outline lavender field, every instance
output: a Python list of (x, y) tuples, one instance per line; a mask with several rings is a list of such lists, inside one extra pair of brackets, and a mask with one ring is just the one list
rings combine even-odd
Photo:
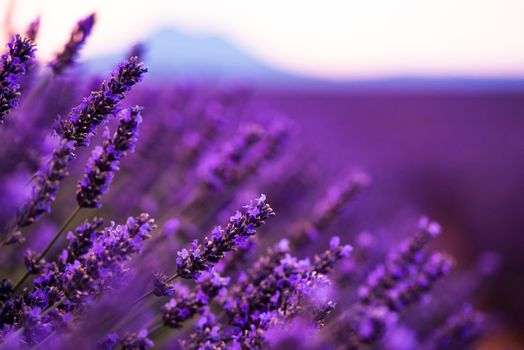
[(366, 89), (325, 88), (327, 83), (300, 88), (289, 85), (223, 82), (172, 75), (155, 64), (154, 52), (147, 43), (134, 45), (123, 56), (105, 58), (114, 68), (107, 72), (82, 57), (82, 50), (97, 22), (97, 14), (79, 20), (63, 48), (50, 61), (38, 58), (40, 20), (9, 36), (0, 61), (0, 259), (0, 349), (394, 349), (517, 349), (523, 346), (524, 282), (521, 277), (524, 217), (524, 95), (521, 89), (502, 89), (487, 85), (472, 90), (452, 84), (440, 90), (417, 87)]

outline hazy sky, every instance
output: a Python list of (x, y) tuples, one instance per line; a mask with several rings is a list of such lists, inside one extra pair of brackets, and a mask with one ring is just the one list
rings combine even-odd
[[(236, 1), (200, 0), (18, 0), (13, 25), (20, 30), (38, 14), (42, 14), (42, 28), (40, 46), (40, 56), (47, 58), (67, 40), (71, 28), (77, 19), (96, 9), (99, 20), (95, 31), (84, 52), (86, 56), (122, 49), (163, 27), (174, 26), (185, 30), (219, 35), (231, 41), (267, 63), (289, 71), (328, 78), (359, 78), (404, 75), (441, 76), (524, 77), (524, 0), (348, 0), (298, 1), (292, 0)], [(0, 20), (4, 17), (9, 0), (0, 0)]]

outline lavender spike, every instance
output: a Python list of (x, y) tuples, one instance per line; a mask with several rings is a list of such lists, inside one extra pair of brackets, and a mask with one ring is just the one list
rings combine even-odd
[(266, 196), (262, 194), (259, 198), (244, 207), (242, 212), (239, 211), (231, 217), (224, 230), (219, 225), (213, 229), (211, 237), (204, 239), (204, 244), (200, 244), (196, 240), (190, 249), (184, 249), (178, 253), (177, 264), (177, 273), (181, 278), (192, 279), (198, 276), (200, 272), (208, 270), (221, 259), (223, 258), (225, 253), (233, 250), (250, 236), (256, 233), (255, 228), (263, 225), (268, 218), (274, 215), (272, 208), (265, 202)]
[(36, 42), (36, 39), (40, 30), (40, 17), (37, 17), (30, 23), (26, 31), (25, 36), (30, 40), (33, 42)]
[(75, 147), (72, 141), (62, 140), (59, 146), (54, 151), (51, 160), (44, 171), (37, 174), (36, 179), (36, 184), (34, 185), (31, 199), (19, 212), (17, 223), (17, 227), (25, 227), (30, 225), (39, 220), (41, 216), (51, 211), (51, 204), (55, 199), (55, 195), (58, 190), (60, 182), (68, 175), (68, 168), (69, 164), (74, 157)]
[(204, 273), (197, 279), (198, 287), (196, 291), (190, 294), (181, 288), (177, 288), (177, 292), (162, 308), (163, 316), (162, 316), (164, 325), (171, 328), (180, 328), (186, 320), (191, 318), (198, 313), (201, 313), (211, 300), (217, 296), (221, 290), (225, 288), (229, 282), (229, 278), (223, 278), (215, 272), (213, 271)]
[(475, 340), (481, 332), (484, 326), (485, 320), (485, 316), (476, 310), (471, 305), (466, 304), (446, 320), (445, 323), (435, 330), (428, 338), (423, 348), (427, 350), (441, 350), (453, 348), (454, 349), (465, 348)]
[(378, 298), (382, 298), (387, 291), (395, 286), (400, 281), (412, 275), (413, 271), (417, 271), (420, 266), (424, 261), (424, 255), (422, 250), (429, 242), (433, 238), (440, 234), (441, 230), (440, 225), (435, 222), (431, 222), (428, 218), (424, 217), (419, 220), (418, 230), (412, 238), (400, 244), (399, 248), (391, 253), (384, 264), (378, 265), (368, 276), (365, 284), (360, 287), (358, 291), (361, 301), (365, 303), (369, 303)]
[(56, 55), (56, 56), (49, 64), (54, 74), (62, 74), (64, 70), (73, 64), (77, 57), (80, 50), (89, 36), (95, 23), (96, 17), (94, 12), (88, 16), (78, 21), (72, 32), (68, 41), (61, 52)]
[(218, 156), (209, 159), (201, 165), (200, 172), (201, 181), (209, 188), (216, 189), (226, 187), (236, 180), (239, 175), (239, 166), (244, 159), (251, 148), (260, 141), (263, 134), (263, 130), (258, 124), (250, 124), (240, 130), (240, 134), (233, 139), (230, 143), (226, 144)]
[(84, 99), (82, 103), (72, 110), (67, 121), (62, 121), (58, 131), (62, 136), (62, 140), (59, 146), (54, 150), (51, 161), (46, 170), (37, 174), (36, 181), (30, 201), (20, 210), (16, 223), (17, 227), (26, 227), (39, 220), (42, 215), (51, 211), (51, 204), (54, 200), (61, 180), (68, 175), (68, 167), (73, 158), (76, 147), (87, 146), (97, 127), (101, 123), (117, 110), (118, 103), (124, 98), (124, 93), (130, 90), (133, 85), (141, 80), (143, 74), (147, 71), (142, 63), (138, 63), (136, 57), (122, 63), (112, 74), (108, 83), (104, 82), (100, 90), (92, 92), (90, 96)]
[(365, 187), (369, 184), (370, 180), (366, 174), (359, 172), (355, 172), (349, 176), (343, 181), (332, 188), (324, 199), (316, 206), (313, 218), (309, 221), (303, 223), (297, 227), (291, 235), (291, 243), (295, 246), (300, 248), (312, 241), (319, 236), (320, 232), (327, 228), (331, 223), (339, 214), (345, 205), (352, 199)]
[(121, 159), (125, 156), (128, 151), (132, 152), (138, 136), (138, 127), (142, 121), (141, 113), (142, 107), (136, 106), (125, 111), (121, 118), (117, 131), (112, 137), (105, 140), (102, 147), (97, 147), (93, 150), (92, 155), (88, 161), (84, 178), (77, 186), (76, 198), (80, 207), (99, 208), (102, 206), (101, 198), (107, 190)]
[(122, 339), (120, 343), (123, 350), (145, 350), (154, 347), (154, 342), (149, 339), (147, 330), (143, 329), (136, 333), (129, 333)]
[(35, 46), (31, 40), (23, 38), (19, 35), (15, 35), (8, 45), (8, 52), (1, 56), (0, 69), (0, 124), (2, 124), (6, 115), (13, 109), (18, 108), (18, 99), (20, 95), (20, 80), (34, 60)]
[(119, 102), (124, 99), (125, 93), (129, 91), (131, 87), (142, 80), (142, 76), (147, 70), (142, 63), (139, 63), (137, 57), (131, 57), (129, 60), (122, 63), (113, 71), (108, 82), (103, 82), (101, 88), (97, 91), (91, 92), (90, 96), (83, 99), (82, 103), (73, 109), (69, 115), (68, 120), (60, 122), (57, 131), (64, 139), (75, 141), (76, 146), (87, 146), (98, 125), (105, 121), (109, 116), (116, 113)]

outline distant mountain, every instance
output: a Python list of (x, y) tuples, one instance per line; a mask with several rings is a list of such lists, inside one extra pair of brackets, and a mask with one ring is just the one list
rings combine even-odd
[[(166, 29), (154, 34), (144, 43), (146, 48), (145, 60), (149, 70), (148, 75), (158, 78), (196, 78), (202, 80), (210, 80), (224, 82), (248, 82), (263, 85), (293, 85), (305, 82), (317, 82), (317, 80), (307, 78), (277, 70), (263, 63), (255, 57), (247, 53), (231, 43), (217, 36), (203, 36), (187, 33), (173, 29)], [(89, 71), (103, 72), (108, 70), (126, 54), (121, 52), (89, 60), (85, 66)]]
[[(403, 77), (373, 80), (332, 81), (297, 75), (277, 69), (266, 64), (225, 39), (215, 36), (198, 35), (173, 29), (165, 29), (154, 34), (144, 43), (146, 47), (145, 61), (149, 69), (148, 76), (159, 79), (196, 79), (206, 81), (229, 83), (235, 82), (248, 83), (261, 88), (304, 89), (336, 91), (359, 90), (430, 90), (434, 91), (456, 89), (461, 91), (466, 90), (513, 90), (524, 91), (524, 80), (455, 78), (455, 77), (434, 79), (430, 78)], [(127, 54), (121, 51), (113, 54), (96, 58), (86, 62), (85, 67), (88, 71), (93, 72), (105, 73)]]

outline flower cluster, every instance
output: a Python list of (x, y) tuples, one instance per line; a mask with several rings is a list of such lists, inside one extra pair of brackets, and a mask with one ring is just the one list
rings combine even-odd
[[(95, 23), (94, 13), (79, 21), (62, 51), (48, 65), (52, 71), (36, 64), (27, 75), (35, 51), (33, 43), (39, 32), (39, 18), (27, 26), (26, 39), (15, 35), (0, 63), (0, 122), (16, 105), (20, 94), (30, 96), (16, 113), (24, 123), (6, 123), (0, 131), (5, 141), (0, 153), (0, 223), (6, 227), (0, 243), (0, 349), (61, 349), (82, 348), (139, 350), (153, 348), (179, 348), (195, 350), (257, 349), (449, 349), (467, 348), (486, 333), (490, 313), (472, 307), (481, 286), (496, 273), (501, 259), (494, 253), (483, 254), (473, 269), (462, 263), (452, 269), (454, 260), (443, 251), (430, 249), (442, 230), (440, 225), (423, 216), (415, 232), (403, 241), (399, 232), (385, 228), (383, 208), (362, 219), (347, 209), (359, 202), (370, 182), (367, 175), (356, 171), (341, 174), (341, 179), (315, 162), (303, 143), (294, 148), (295, 124), (240, 86), (219, 88), (192, 83), (152, 81), (129, 93), (147, 71), (136, 56), (148, 57), (147, 44), (131, 47), (131, 58), (121, 63), (101, 85), (82, 71), (69, 77), (63, 73), (74, 64)], [(392, 227), (411, 225), (416, 217), (401, 215)], [(50, 117), (61, 115), (53, 137)], [(95, 133), (104, 123), (107, 131), (101, 136)], [(149, 113), (143, 123), (140, 105)], [(71, 109), (72, 101), (83, 101)]]
[[(84, 99), (82, 103), (72, 110), (67, 121), (61, 122), (60, 129), (62, 138), (59, 145), (53, 151), (51, 160), (44, 170), (39, 172), (36, 176), (35, 184), (31, 198), (20, 211), (16, 224), (17, 228), (28, 226), (39, 220), (42, 215), (51, 211), (51, 204), (54, 200), (60, 183), (68, 174), (69, 163), (74, 159), (76, 148), (88, 145), (90, 137), (94, 134), (96, 127), (116, 111), (117, 105), (124, 97), (124, 92), (130, 90), (133, 85), (138, 82), (146, 71), (142, 63), (138, 63), (136, 57), (122, 63), (112, 74), (108, 83), (104, 82), (100, 90), (92, 92), (90, 96)], [(132, 135), (125, 142), (133, 142), (136, 136)]]
[(110, 116), (116, 114), (118, 104), (124, 99), (125, 95), (134, 85), (142, 80), (142, 76), (147, 70), (141, 62), (134, 56), (119, 65), (112, 73), (109, 81), (103, 82), (100, 89), (92, 92), (88, 97), (84, 98), (81, 104), (72, 109), (66, 121), (61, 121), (57, 131), (63, 138), (70, 141), (74, 141), (77, 147), (87, 146), (97, 127)]
[(238, 179), (239, 173), (243, 171), (242, 166), (242, 162), (251, 149), (262, 139), (263, 129), (259, 125), (251, 124), (242, 129), (237, 137), (229, 143), (225, 145), (219, 156), (208, 159), (202, 166), (202, 180), (205, 185), (214, 189), (226, 186)]
[(162, 308), (164, 325), (171, 328), (180, 328), (186, 320), (191, 318), (198, 313), (203, 312), (205, 306), (209, 305), (210, 301), (217, 296), (219, 292), (225, 288), (229, 282), (229, 278), (223, 278), (214, 272), (207, 272), (198, 277), (198, 287), (195, 292), (189, 293), (179, 286), (175, 296), (170, 299)]
[(323, 199), (317, 205), (311, 219), (307, 221), (300, 223), (295, 230), (291, 233), (292, 244), (299, 247), (308, 244), (308, 242), (314, 241), (319, 234), (326, 229), (337, 216), (339, 216), (345, 205), (349, 202), (365, 187), (369, 184), (370, 180), (366, 174), (359, 172), (354, 172), (340, 183), (333, 187)]
[(192, 279), (196, 277), (203, 271), (207, 271), (223, 257), (225, 253), (232, 251), (245, 242), (248, 237), (256, 233), (255, 229), (263, 225), (268, 218), (274, 215), (272, 208), (266, 202), (266, 196), (262, 194), (260, 197), (244, 207), (243, 212), (237, 211), (235, 215), (231, 216), (228, 223), (225, 228), (217, 226), (213, 229), (210, 237), (206, 237), (203, 244), (200, 244), (195, 240), (189, 249), (184, 248), (178, 253), (177, 264), (177, 273), (181, 278)]
[(96, 15), (93, 13), (78, 22), (71, 33), (69, 41), (66, 44), (61, 52), (57, 54), (53, 61), (50, 62), (49, 65), (55, 74), (60, 74), (68, 67), (72, 65), (77, 57), (80, 50), (91, 33), (95, 23)]
[(101, 198), (107, 190), (116, 170), (118, 170), (119, 161), (125, 156), (127, 151), (133, 151), (138, 135), (138, 127), (142, 121), (141, 112), (142, 108), (137, 106), (125, 111), (121, 117), (117, 130), (113, 136), (105, 140), (102, 147), (98, 146), (93, 150), (92, 155), (88, 162), (84, 179), (78, 183), (76, 196), (79, 207), (102, 207)]
[(19, 211), (19, 215), (17, 221), (17, 226), (22, 227), (29, 226), (38, 220), (43, 215), (51, 211), (50, 205), (55, 199), (56, 194), (59, 188), (59, 184), (65, 177), (69, 175), (68, 168), (69, 164), (74, 157), (75, 148), (72, 141), (62, 140), (53, 153), (50, 161), (45, 169), (37, 174), (35, 179), (35, 183), (30, 201)]
[(34, 60), (34, 53), (36, 49), (32, 40), (24, 38), (19, 35), (15, 35), (8, 45), (8, 52), (1, 55), (0, 70), (0, 124), (4, 123), (4, 118), (10, 111), (18, 106), (18, 102), (21, 77), (25, 74), (28, 68)]

